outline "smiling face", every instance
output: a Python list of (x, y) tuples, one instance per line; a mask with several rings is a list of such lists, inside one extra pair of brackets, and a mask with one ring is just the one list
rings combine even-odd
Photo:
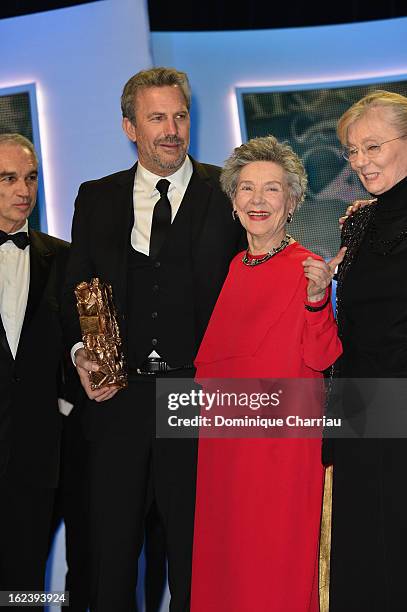
[(160, 176), (167, 176), (174, 173), (184, 162), (189, 145), (190, 118), (185, 99), (181, 90), (178, 86), (169, 86), (157, 87), (142, 88), (137, 94), (135, 104), (135, 124), (131, 123), (128, 118), (124, 118), (123, 127), (128, 137), (137, 144), (139, 161), (148, 170)]
[(350, 124), (347, 133), (347, 147), (358, 149), (358, 153), (355, 159), (350, 162), (352, 169), (356, 171), (364, 187), (372, 194), (379, 195), (387, 191), (407, 176), (407, 138), (402, 138), (383, 144), (378, 155), (370, 159), (361, 149), (371, 145), (380, 144), (402, 135), (392, 122), (392, 110), (381, 106), (371, 108), (357, 120)]
[(37, 163), (29, 149), (18, 144), (9, 143), (0, 144), (0, 229), (8, 233), (16, 232), (21, 228), (32, 211), (36, 201), (38, 182), (38, 172)]
[(253, 255), (264, 254), (273, 248), (279, 246), (286, 233), (286, 225), (288, 213), (293, 211), (295, 207), (289, 195), (286, 173), (282, 167), (274, 162), (262, 161), (248, 163), (240, 172), (236, 191), (233, 202), (241, 223), (247, 232), (250, 251)]

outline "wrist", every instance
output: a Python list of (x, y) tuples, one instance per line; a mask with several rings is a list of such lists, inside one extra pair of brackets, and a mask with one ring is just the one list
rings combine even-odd
[(308, 298), (304, 305), (306, 310), (310, 312), (317, 312), (322, 310), (329, 304), (331, 297), (330, 291), (327, 287), (327, 289), (323, 295), (324, 296), (317, 301), (312, 301)]
[(322, 292), (311, 296), (307, 295), (307, 303), (311, 303), (313, 304), (324, 301), (326, 297), (326, 290), (325, 290)]
[(76, 357), (78, 350), (79, 350), (84, 347), (84, 346), (83, 342), (78, 342), (72, 347), (70, 352), (72, 361), (74, 366), (76, 367)]

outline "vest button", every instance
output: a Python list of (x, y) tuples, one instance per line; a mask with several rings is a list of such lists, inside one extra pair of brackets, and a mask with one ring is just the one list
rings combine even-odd
[(153, 291), (156, 292), (159, 290), (159, 286), (160, 285), (156, 284), (154, 285), (153, 286)]
[(158, 314), (158, 312), (153, 312), (152, 311), (151, 316), (153, 319), (157, 318)]
[(157, 261), (154, 263), (154, 267), (157, 268), (159, 268), (161, 264), (159, 263), (161, 262)]
[(158, 344), (158, 340), (155, 338), (153, 338), (151, 342), (153, 346), (156, 346)]

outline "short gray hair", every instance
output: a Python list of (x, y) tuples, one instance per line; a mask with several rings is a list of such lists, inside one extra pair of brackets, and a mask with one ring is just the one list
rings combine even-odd
[(4, 144), (10, 144), (23, 147), (28, 149), (34, 158), (38, 165), (38, 157), (35, 150), (34, 146), (30, 140), (23, 136), (17, 133), (5, 133), (0, 135), (0, 146)]
[(286, 174), (290, 197), (294, 203), (296, 208), (304, 200), (308, 182), (306, 172), (303, 164), (299, 157), (287, 143), (278, 141), (273, 135), (254, 138), (234, 149), (233, 153), (226, 161), (222, 170), (220, 179), (222, 188), (231, 200), (234, 198), (236, 191), (240, 173), (242, 168), (251, 163), (261, 161), (273, 162), (282, 167)]
[(183, 94), (187, 108), (190, 109), (191, 101), (191, 90), (187, 74), (173, 68), (163, 67), (156, 67), (151, 69), (141, 71), (132, 76), (125, 84), (121, 98), (122, 117), (128, 119), (135, 125), (135, 106), (137, 94), (140, 90), (153, 87), (178, 86)]
[(360, 118), (368, 111), (373, 108), (387, 108), (391, 110), (392, 116), (390, 120), (391, 124), (403, 134), (407, 134), (407, 97), (397, 93), (384, 90), (377, 90), (368, 94), (348, 108), (338, 121), (337, 126), (337, 134), (340, 141), (343, 145), (347, 145), (347, 138), (348, 130), (351, 124)]

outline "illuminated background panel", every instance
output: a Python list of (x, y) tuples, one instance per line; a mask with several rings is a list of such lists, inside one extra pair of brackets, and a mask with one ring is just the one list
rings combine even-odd
[(193, 108), (195, 127), (192, 136), (192, 151), (199, 159), (211, 163), (222, 164), (234, 147), (240, 144), (243, 139), (237, 119), (236, 88), (269, 87), (290, 87), (294, 90), (307, 84), (312, 88), (325, 87), (327, 83), (335, 83), (339, 86), (346, 86), (352, 83), (377, 80), (388, 81), (394, 80), (396, 75), (407, 75), (407, 18), (404, 18), (326, 26), (219, 32), (151, 32), (153, 61), (157, 65), (171, 65), (187, 72), (190, 78), (193, 91)]
[[(310, 179), (310, 199), (299, 212), (289, 231), (303, 244), (327, 258), (336, 251), (340, 240), (338, 219), (344, 212), (349, 202), (366, 195), (356, 176), (352, 176), (348, 165), (341, 157), (335, 131), (336, 122), (344, 110), (370, 89), (386, 88), (406, 94), (407, 64), (407, 18), (314, 27), (248, 31), (208, 32), (152, 32), (152, 49), (154, 61), (157, 65), (175, 65), (189, 74), (194, 95), (192, 111), (194, 126), (191, 136), (192, 152), (199, 160), (222, 165), (233, 149), (252, 136), (272, 132), (281, 139), (288, 140), (304, 160)], [(243, 108), (243, 93), (254, 96), (247, 99)], [(246, 113), (250, 128), (246, 126)], [(277, 115), (270, 118), (270, 111)]]
[(28, 84), (17, 87), (6, 88), (0, 89), (0, 134), (9, 133), (18, 133), (24, 136), (29, 140), (34, 143), (39, 160), (39, 178), (37, 204), (30, 216), (29, 223), (32, 228), (47, 232), (47, 223), (45, 203), (43, 173), (42, 174), (41, 154), (35, 86), (34, 84)]
[(372, 80), (349, 84), (328, 83), (316, 88), (309, 84), (301, 86), (237, 88), (238, 103), (242, 140), (272, 134), (282, 141), (287, 141), (304, 162), (309, 180), (309, 188), (305, 202), (295, 215), (289, 231), (304, 245), (325, 258), (335, 255), (339, 247), (338, 219), (352, 199), (370, 197), (349, 165), (341, 155), (341, 147), (336, 135), (337, 120), (351, 105), (363, 96), (377, 89), (383, 89), (407, 95), (407, 75), (392, 81)]

